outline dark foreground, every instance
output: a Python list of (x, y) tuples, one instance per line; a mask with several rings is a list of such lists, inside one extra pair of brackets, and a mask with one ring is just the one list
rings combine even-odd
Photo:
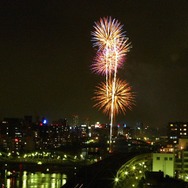
[(125, 163), (136, 155), (135, 153), (130, 153), (132, 154), (114, 154), (99, 162), (82, 168), (77, 175), (77, 176), (70, 178), (64, 186), (61, 187), (63, 188), (99, 188), (103, 187), (108, 188), (113, 188), (113, 186), (114, 178), (119, 168)]

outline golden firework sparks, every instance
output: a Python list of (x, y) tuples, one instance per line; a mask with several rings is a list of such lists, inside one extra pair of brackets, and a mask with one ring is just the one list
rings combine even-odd
[(113, 45), (114, 41), (114, 40), (122, 38), (124, 38), (124, 32), (122, 32), (122, 29), (123, 25), (117, 20), (110, 17), (105, 17), (107, 18), (100, 18), (100, 20), (99, 22), (95, 22), (94, 28), (95, 30), (91, 33), (93, 37), (92, 40), (94, 44), (94, 46), (98, 46), (99, 48), (100, 49), (105, 47), (109, 47)]
[[(128, 108), (130, 111), (135, 104), (135, 99), (134, 101), (135, 96), (130, 85), (125, 81), (123, 80), (117, 79), (114, 93), (114, 107), (113, 111), (114, 115), (121, 113), (125, 114)], [(106, 83), (102, 82), (97, 86), (95, 91), (95, 95), (93, 98), (93, 100), (97, 103), (93, 106), (103, 111), (106, 114), (110, 116), (111, 116), (111, 110), (112, 104), (111, 106), (112, 101), (113, 85), (112, 83), (109, 83), (108, 86), (109, 95), (107, 97), (106, 92)]]

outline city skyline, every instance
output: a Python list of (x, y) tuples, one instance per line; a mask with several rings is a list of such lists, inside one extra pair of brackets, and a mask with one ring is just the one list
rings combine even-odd
[(121, 21), (124, 26), (123, 28), (130, 40), (132, 47), (127, 56), (126, 62), (122, 70), (119, 71), (120, 77), (127, 80), (131, 85), (136, 95), (135, 99), (136, 105), (131, 111), (127, 111), (127, 115), (118, 115), (117, 122), (123, 123), (134, 124), (137, 122), (142, 122), (146, 125), (164, 127), (171, 121), (187, 121), (187, 112), (188, 100), (186, 96), (188, 92), (186, 85), (188, 77), (187, 73), (188, 67), (187, 63), (188, 37), (188, 12), (187, 14), (188, 2), (185, 0), (164, 2), (163, 0), (151, 1), (147, 0), (143, 2), (137, 0), (105, 1), (100, 1), (90, 2), (86, 1), (66, 2), (55, 1), (37, 2), (16, 2), (12, 0), (8, 2), (1, 2), (1, 9), (0, 52), (0, 69), (1, 67), (0, 82), (0, 118), (9, 117), (23, 117), (24, 115), (43, 116), (52, 120), (79, 115), (81, 119), (89, 118), (90, 122), (97, 121), (104, 123), (109, 122), (108, 118), (101, 111), (97, 111), (93, 106), (92, 99), (96, 83), (103, 81), (102, 77), (92, 74), (90, 69), (95, 55), (91, 40), (91, 32), (93, 29), (93, 23), (105, 16), (111, 16)]

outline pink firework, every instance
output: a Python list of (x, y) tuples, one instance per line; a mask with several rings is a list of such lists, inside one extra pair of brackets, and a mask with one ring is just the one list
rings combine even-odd
[[(91, 70), (95, 73), (102, 75), (109, 74), (113, 73), (115, 68), (115, 52), (110, 52), (108, 56), (107, 57), (105, 51), (98, 51), (93, 63), (91, 66)], [(122, 55), (120, 58), (119, 56), (118, 67), (119, 68), (120, 68), (124, 65), (123, 64), (125, 58)]]

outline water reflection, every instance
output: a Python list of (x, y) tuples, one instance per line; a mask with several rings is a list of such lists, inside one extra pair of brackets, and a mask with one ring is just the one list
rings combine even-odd
[(79, 170), (81, 168), (86, 165), (92, 164), (102, 160), (102, 156), (106, 156), (106, 151), (101, 150), (97, 147), (90, 147), (88, 148), (86, 147), (81, 149), (81, 154), (75, 157), (75, 155), (63, 155), (64, 157), (58, 160), (53, 158), (46, 159), (46, 158), (34, 158), (26, 157), (28, 158), (16, 159), (13, 163), (10, 159), (10, 163), (6, 163), (0, 162), (0, 188), (6, 187), (7, 188), (59, 188), (65, 184), (68, 178), (74, 178)]
[(7, 188), (46, 188), (59, 188), (66, 183), (67, 179), (67, 175), (66, 174), (56, 173), (45, 173), (39, 172), (33, 173), (25, 171), (24, 170), (22, 174), (17, 174), (17, 172), (11, 173), (12, 172), (7, 172), (7, 174), (12, 174), (7, 176), (6, 185)]

